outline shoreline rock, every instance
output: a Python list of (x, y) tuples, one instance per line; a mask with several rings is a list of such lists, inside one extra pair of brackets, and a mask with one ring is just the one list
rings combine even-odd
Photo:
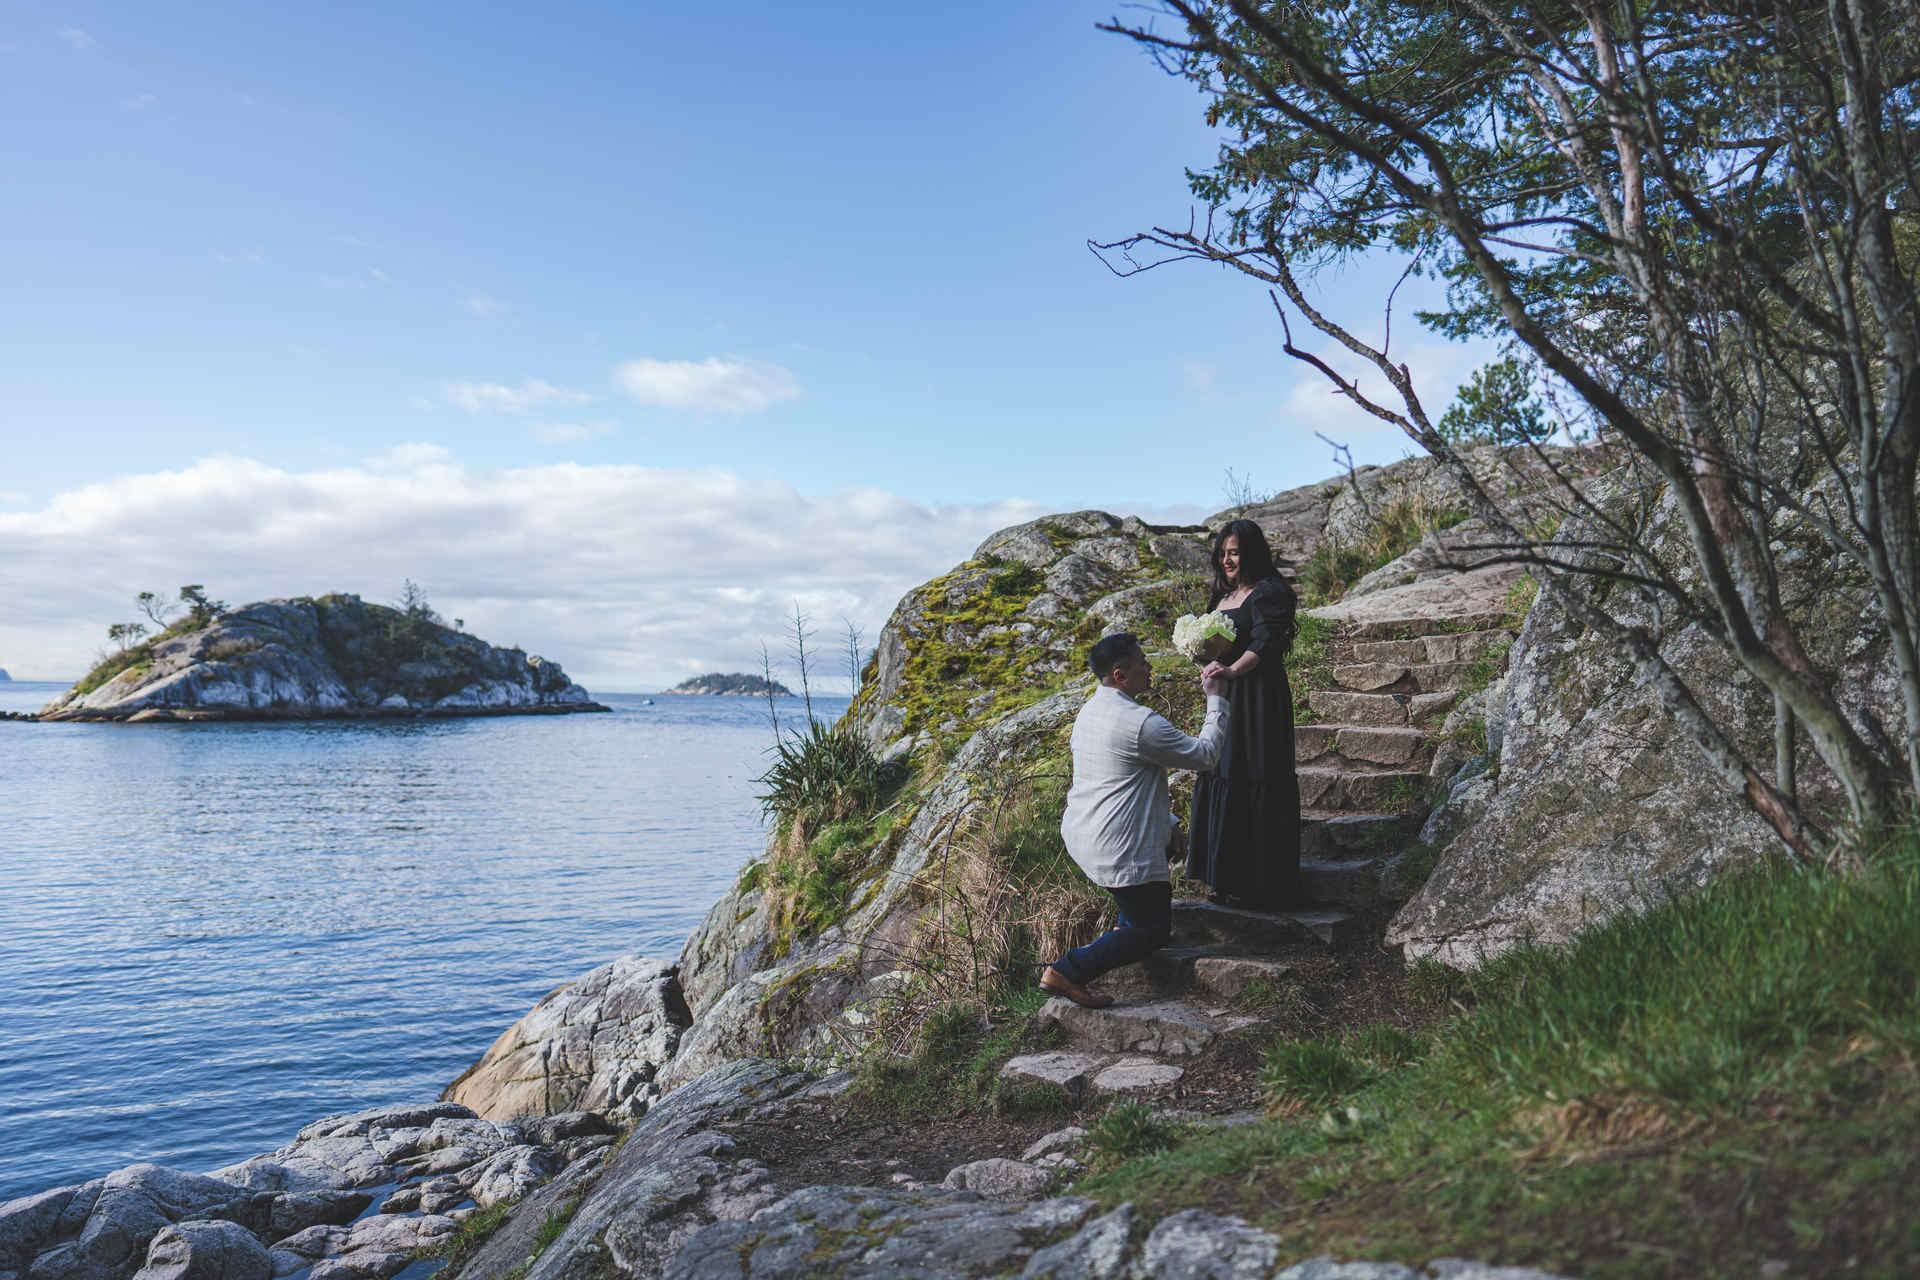
[(311, 1270), (309, 1280), (384, 1280), (456, 1230), (461, 1220), (486, 1206), (517, 1201), (546, 1179), (591, 1159), (614, 1142), (612, 1126), (598, 1116), (580, 1112), (523, 1124), (490, 1122), (453, 1103), (377, 1107), (316, 1121), (280, 1149), (201, 1175), (144, 1162), (87, 1182), (53, 1189), (0, 1204), (0, 1276), (53, 1280), (260, 1280)]

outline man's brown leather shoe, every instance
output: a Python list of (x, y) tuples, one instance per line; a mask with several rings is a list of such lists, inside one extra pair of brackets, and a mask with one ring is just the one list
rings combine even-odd
[(1069, 979), (1049, 965), (1044, 969), (1039, 981), (1040, 988), (1052, 994), (1062, 996), (1080, 1006), (1097, 1009), (1110, 1007), (1114, 1002), (1113, 997), (1093, 991)]

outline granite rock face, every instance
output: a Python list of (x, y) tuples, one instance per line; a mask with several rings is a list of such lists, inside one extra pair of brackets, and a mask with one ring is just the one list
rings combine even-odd
[(672, 1059), (691, 1017), (680, 991), (674, 968), (637, 954), (623, 956), (550, 993), (498, 1038), (481, 1059), (446, 1089), (443, 1096), (485, 1118), (497, 1120), (589, 1110), (613, 1116), (637, 1115), (659, 1093), (654, 1081), (661, 1066)]
[[(1102, 1216), (1088, 1199), (1060, 1198), (1012, 1203), (949, 1190), (900, 1190), (850, 1186), (815, 1186), (796, 1191), (745, 1220), (714, 1223), (680, 1243), (660, 1274), (670, 1280), (806, 1280), (825, 1275), (864, 1280), (911, 1276), (926, 1280), (971, 1280), (1012, 1275), (1027, 1280), (1268, 1280), (1276, 1274), (1280, 1246), (1274, 1237), (1239, 1220), (1191, 1210), (1166, 1216), (1140, 1238), (1137, 1209), (1126, 1204)], [(1316, 1259), (1279, 1272), (1287, 1280), (1556, 1280), (1540, 1272), (1443, 1259), (1420, 1271), (1390, 1263), (1341, 1263)], [(625, 1272), (633, 1280), (649, 1273)]]
[[(1454, 778), (1451, 797), (1430, 820), (1429, 837), (1450, 838), (1425, 885), (1397, 914), (1386, 937), (1409, 955), (1470, 968), (1520, 942), (1558, 943), (1622, 912), (1643, 909), (1782, 852), (1777, 836), (1742, 801), (1710, 778), (1695, 746), (1619, 655), (1543, 591), (1515, 644), (1500, 704), (1485, 714), (1497, 769), (1477, 777), (1469, 770)], [(1817, 664), (1839, 672), (1840, 701), (1870, 736), (1903, 721), (1883, 627), (1876, 629), (1864, 588), (1843, 566), (1804, 549), (1783, 549), (1783, 603), (1795, 616)], [(1574, 585), (1624, 621), (1653, 628), (1664, 654), (1713, 717), (1729, 729), (1747, 757), (1771, 771), (1772, 698), (1698, 627), (1666, 630), (1636, 597), (1589, 578)], [(1802, 737), (1797, 769), (1803, 798), (1817, 812), (1836, 812), (1838, 787)], [(1666, 538), (1675, 572), (1686, 573), (1672, 511), (1655, 513), (1656, 540)], [(1576, 523), (1566, 536), (1584, 536)]]
[(694, 1235), (676, 1250), (662, 1274), (670, 1280), (715, 1280), (745, 1276), (755, 1280), (796, 1280), (830, 1274), (849, 1278), (1018, 1276), (1037, 1250), (1066, 1238), (1095, 1215), (1092, 1202), (1076, 1199), (1045, 1200), (1021, 1206), (987, 1201), (966, 1193), (903, 1192), (861, 1187), (817, 1186), (800, 1190), (757, 1214), (750, 1222), (718, 1223)]
[[(598, 1159), (598, 1149), (612, 1142), (610, 1126), (599, 1117), (575, 1112), (520, 1125), (496, 1125), (453, 1103), (381, 1107), (317, 1121), (274, 1152), (200, 1176), (149, 1164), (135, 1164), (93, 1181), (0, 1204), (0, 1277), (58, 1280), (230, 1280), (261, 1280), (311, 1268), (317, 1280), (383, 1280), (456, 1229), (454, 1214), (519, 1198), (554, 1173)], [(378, 1189), (385, 1195), (380, 1212), (365, 1217)]]
[(659, 1075), (660, 1087), (669, 1091), (726, 1061), (759, 1056), (805, 1057), (822, 1055), (864, 1018), (863, 1005), (888, 993), (897, 979), (900, 955), (909, 953), (922, 902), (914, 892), (920, 875), (949, 839), (953, 826), (991, 779), (1009, 772), (1044, 748), (1049, 736), (1069, 724), (1086, 697), (1085, 688), (1072, 688), (1020, 710), (976, 734), (953, 759), (892, 848), (890, 862), (865, 904), (843, 921), (813, 937), (794, 940), (787, 954), (726, 984), (714, 975), (739, 973), (742, 955), (764, 956), (769, 948), (759, 914), (744, 912), (738, 886), (715, 905), (683, 951), (682, 969), (701, 996), (675, 1058)]
[(221, 1221), (189, 1221), (161, 1229), (148, 1247), (144, 1265), (135, 1275), (135, 1280), (269, 1280), (273, 1268), (267, 1251), (253, 1234), (236, 1223)]
[[(682, 1242), (724, 1215), (747, 1217), (775, 1197), (753, 1194), (766, 1173), (729, 1157), (734, 1142), (719, 1126), (751, 1114), (768, 1116), (815, 1082), (812, 1077), (787, 1073), (766, 1061), (742, 1061), (713, 1071), (664, 1098), (640, 1119), (574, 1212), (566, 1228), (529, 1267), (524, 1280), (584, 1280), (611, 1272), (623, 1277), (656, 1276)], [(482, 1273), (468, 1271), (462, 1280), (481, 1280)]]
[(200, 626), (167, 633), (143, 646), (143, 656), (93, 689), (64, 694), (40, 712), (42, 719), (164, 721), (540, 713), (606, 710), (554, 663), (517, 649), (498, 648), (470, 635), (348, 594), (264, 601), (226, 612)]

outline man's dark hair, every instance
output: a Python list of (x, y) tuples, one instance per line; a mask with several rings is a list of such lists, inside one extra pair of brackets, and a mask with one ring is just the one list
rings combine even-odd
[(1104, 681), (1115, 668), (1142, 648), (1135, 634), (1122, 632), (1106, 636), (1093, 645), (1088, 655), (1088, 664), (1096, 679)]

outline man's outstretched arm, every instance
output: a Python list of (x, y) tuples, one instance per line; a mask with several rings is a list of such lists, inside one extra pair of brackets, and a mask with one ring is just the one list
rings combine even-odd
[(1198, 736), (1189, 736), (1157, 713), (1149, 716), (1140, 727), (1138, 747), (1143, 758), (1162, 767), (1202, 771), (1214, 768), (1224, 747), (1230, 720), (1229, 704), (1225, 696), (1209, 693), (1205, 720)]

